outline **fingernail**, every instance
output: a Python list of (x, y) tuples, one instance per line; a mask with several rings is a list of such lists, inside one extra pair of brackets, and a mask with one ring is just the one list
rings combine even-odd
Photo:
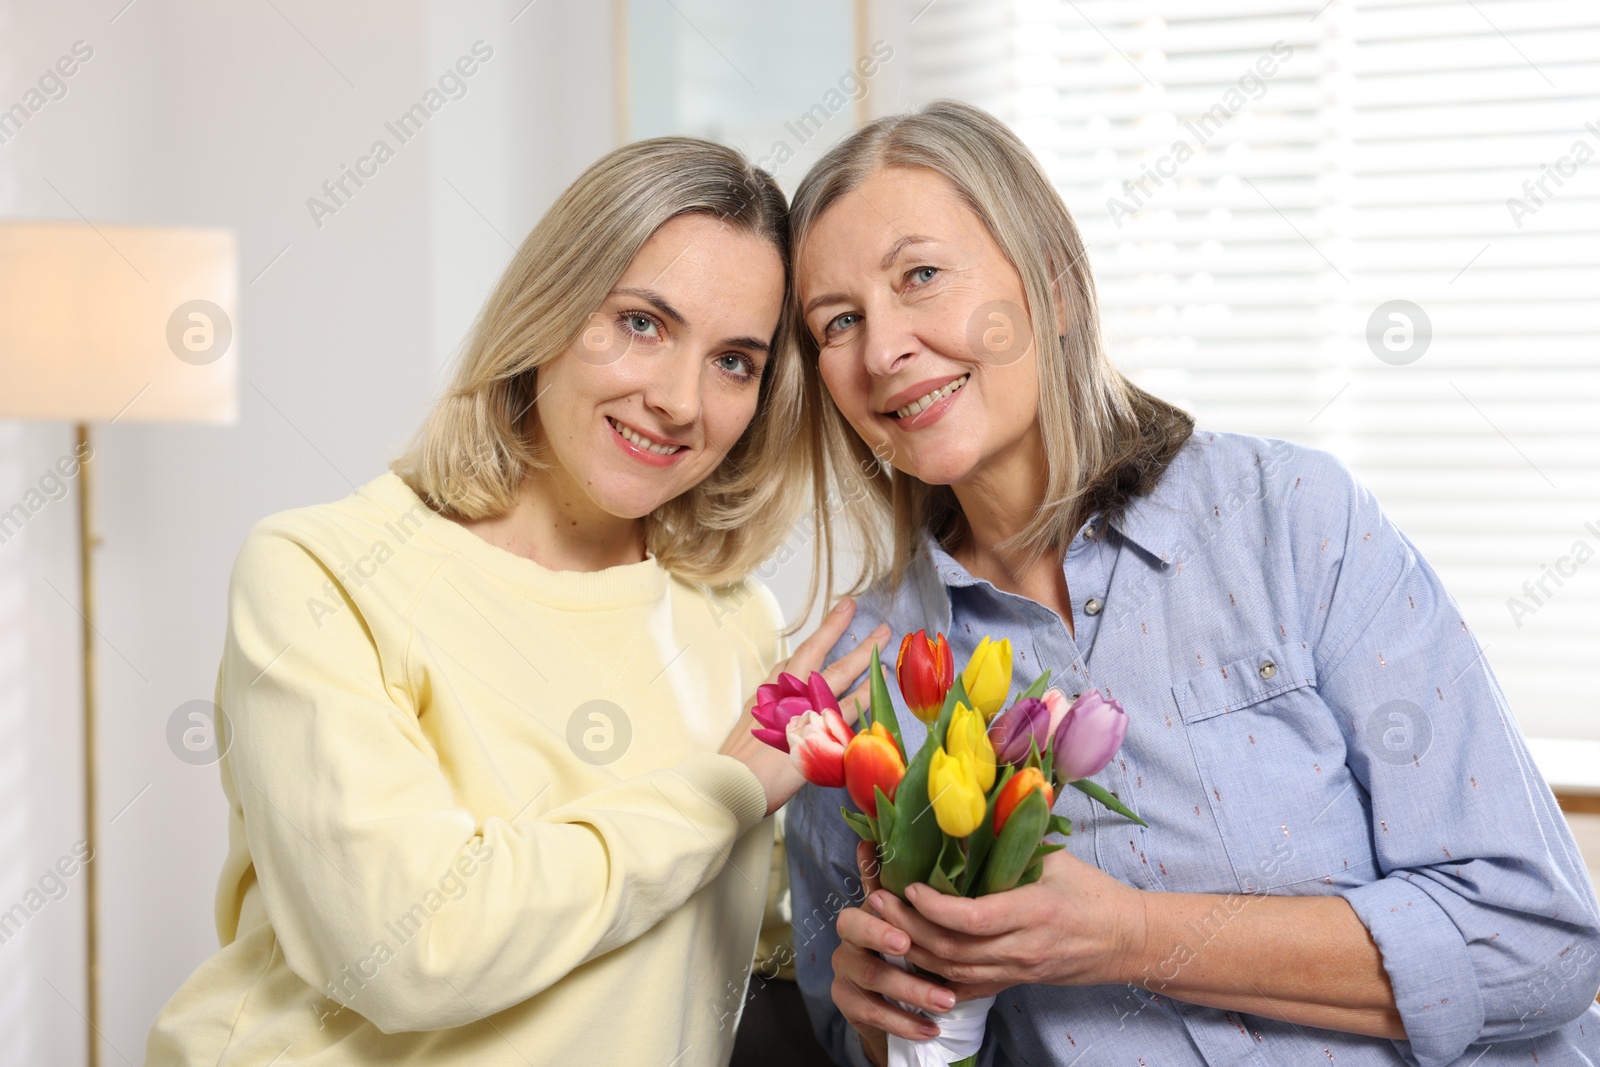
[(888, 936), (886, 941), (890, 949), (898, 955), (902, 954), (909, 949), (909, 942), (905, 935), (897, 933)]
[(873, 908), (881, 914), (886, 903), (886, 894), (879, 892), (874, 892), (870, 897), (870, 902)]
[(930, 999), (937, 1010), (943, 1011), (947, 1011), (954, 1007), (956, 1001), (956, 997), (952, 992), (945, 990), (940, 990), (933, 993)]
[(917, 885), (914, 884), (907, 887), (905, 896), (908, 901), (914, 904), (918, 896), (919, 892)]
[(937, 1037), (940, 1032), (938, 1028), (931, 1024), (923, 1024), (920, 1029), (924, 1037), (929, 1038)]

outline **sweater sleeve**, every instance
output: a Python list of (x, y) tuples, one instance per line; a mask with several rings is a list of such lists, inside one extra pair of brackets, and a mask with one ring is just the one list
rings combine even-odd
[(267, 914), (289, 965), (309, 985), (364, 1016), (386, 1033), (439, 1029), (473, 1022), (532, 997), (582, 965), (650, 931), (721, 873), (738, 839), (765, 816), (765, 795), (756, 776), (732, 757), (708, 753), (605, 787), (534, 816), (480, 819), (457, 801), (419, 722), (404, 670), (375, 619), (365, 619), (346, 595), (341, 611), (314, 624), (305, 611), (307, 590), (324, 589), (332, 573), (293, 535), (258, 525), (240, 553), (230, 586), (229, 620), (218, 690), (231, 737), (225, 759)]
[(1309, 634), (1314, 635), (1319, 687), (1345, 733), (1349, 766), (1368, 795), (1376, 854), (1382, 878), (1342, 892), (1379, 947), (1409, 1040), (1401, 1043), (1421, 1067), (1454, 1063), (1471, 1044), (1527, 1039), (1558, 1029), (1591, 1007), (1600, 984), (1600, 922), (1593, 888), (1568, 826), (1533, 761), (1496, 677), (1438, 576), (1367, 491), (1334, 457), (1323, 455), (1308, 475), (1291, 516)]

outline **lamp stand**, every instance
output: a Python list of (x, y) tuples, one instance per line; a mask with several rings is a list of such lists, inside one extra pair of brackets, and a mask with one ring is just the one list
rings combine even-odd
[(93, 554), (99, 543), (94, 531), (92, 465), (88, 424), (79, 422), (76, 426), (76, 443), (79, 460), (79, 564), (82, 613), (83, 772), (84, 836), (90, 859), (84, 866), (86, 919), (85, 932), (87, 994), (87, 1065), (99, 1067), (100, 1053), (98, 958), (97, 843), (96, 766), (96, 716)]

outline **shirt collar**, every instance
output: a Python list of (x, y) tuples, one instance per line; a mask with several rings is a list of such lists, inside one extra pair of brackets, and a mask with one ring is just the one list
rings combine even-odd
[[(1191, 513), (1182, 504), (1185, 480), (1181, 470), (1176, 470), (1181, 452), (1151, 492), (1130, 501), (1119, 519), (1109, 523), (1116, 533), (1150, 558), (1151, 563), (1158, 568), (1176, 564), (1176, 547), (1183, 542)], [(939, 583), (950, 588), (968, 587), (980, 582), (924, 531), (922, 542), (926, 557)], [(1104, 517), (1097, 510), (1086, 525), (1098, 528)]]

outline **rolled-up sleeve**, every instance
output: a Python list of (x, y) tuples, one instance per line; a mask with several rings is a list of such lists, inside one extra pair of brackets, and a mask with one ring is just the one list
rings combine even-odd
[(1600, 908), (1572, 834), (1537, 768), (1486, 657), (1436, 573), (1343, 464), (1327, 454), (1299, 485), (1289, 512), (1303, 622), (1312, 638), (1320, 693), (1345, 732), (1348, 765), (1366, 794), (1380, 879), (1342, 892), (1381, 950), (1409, 1041), (1397, 1043), (1422, 1067), (1454, 1063), (1470, 1044), (1529, 1039), (1559, 1028), (1591, 1008), (1600, 987)]

